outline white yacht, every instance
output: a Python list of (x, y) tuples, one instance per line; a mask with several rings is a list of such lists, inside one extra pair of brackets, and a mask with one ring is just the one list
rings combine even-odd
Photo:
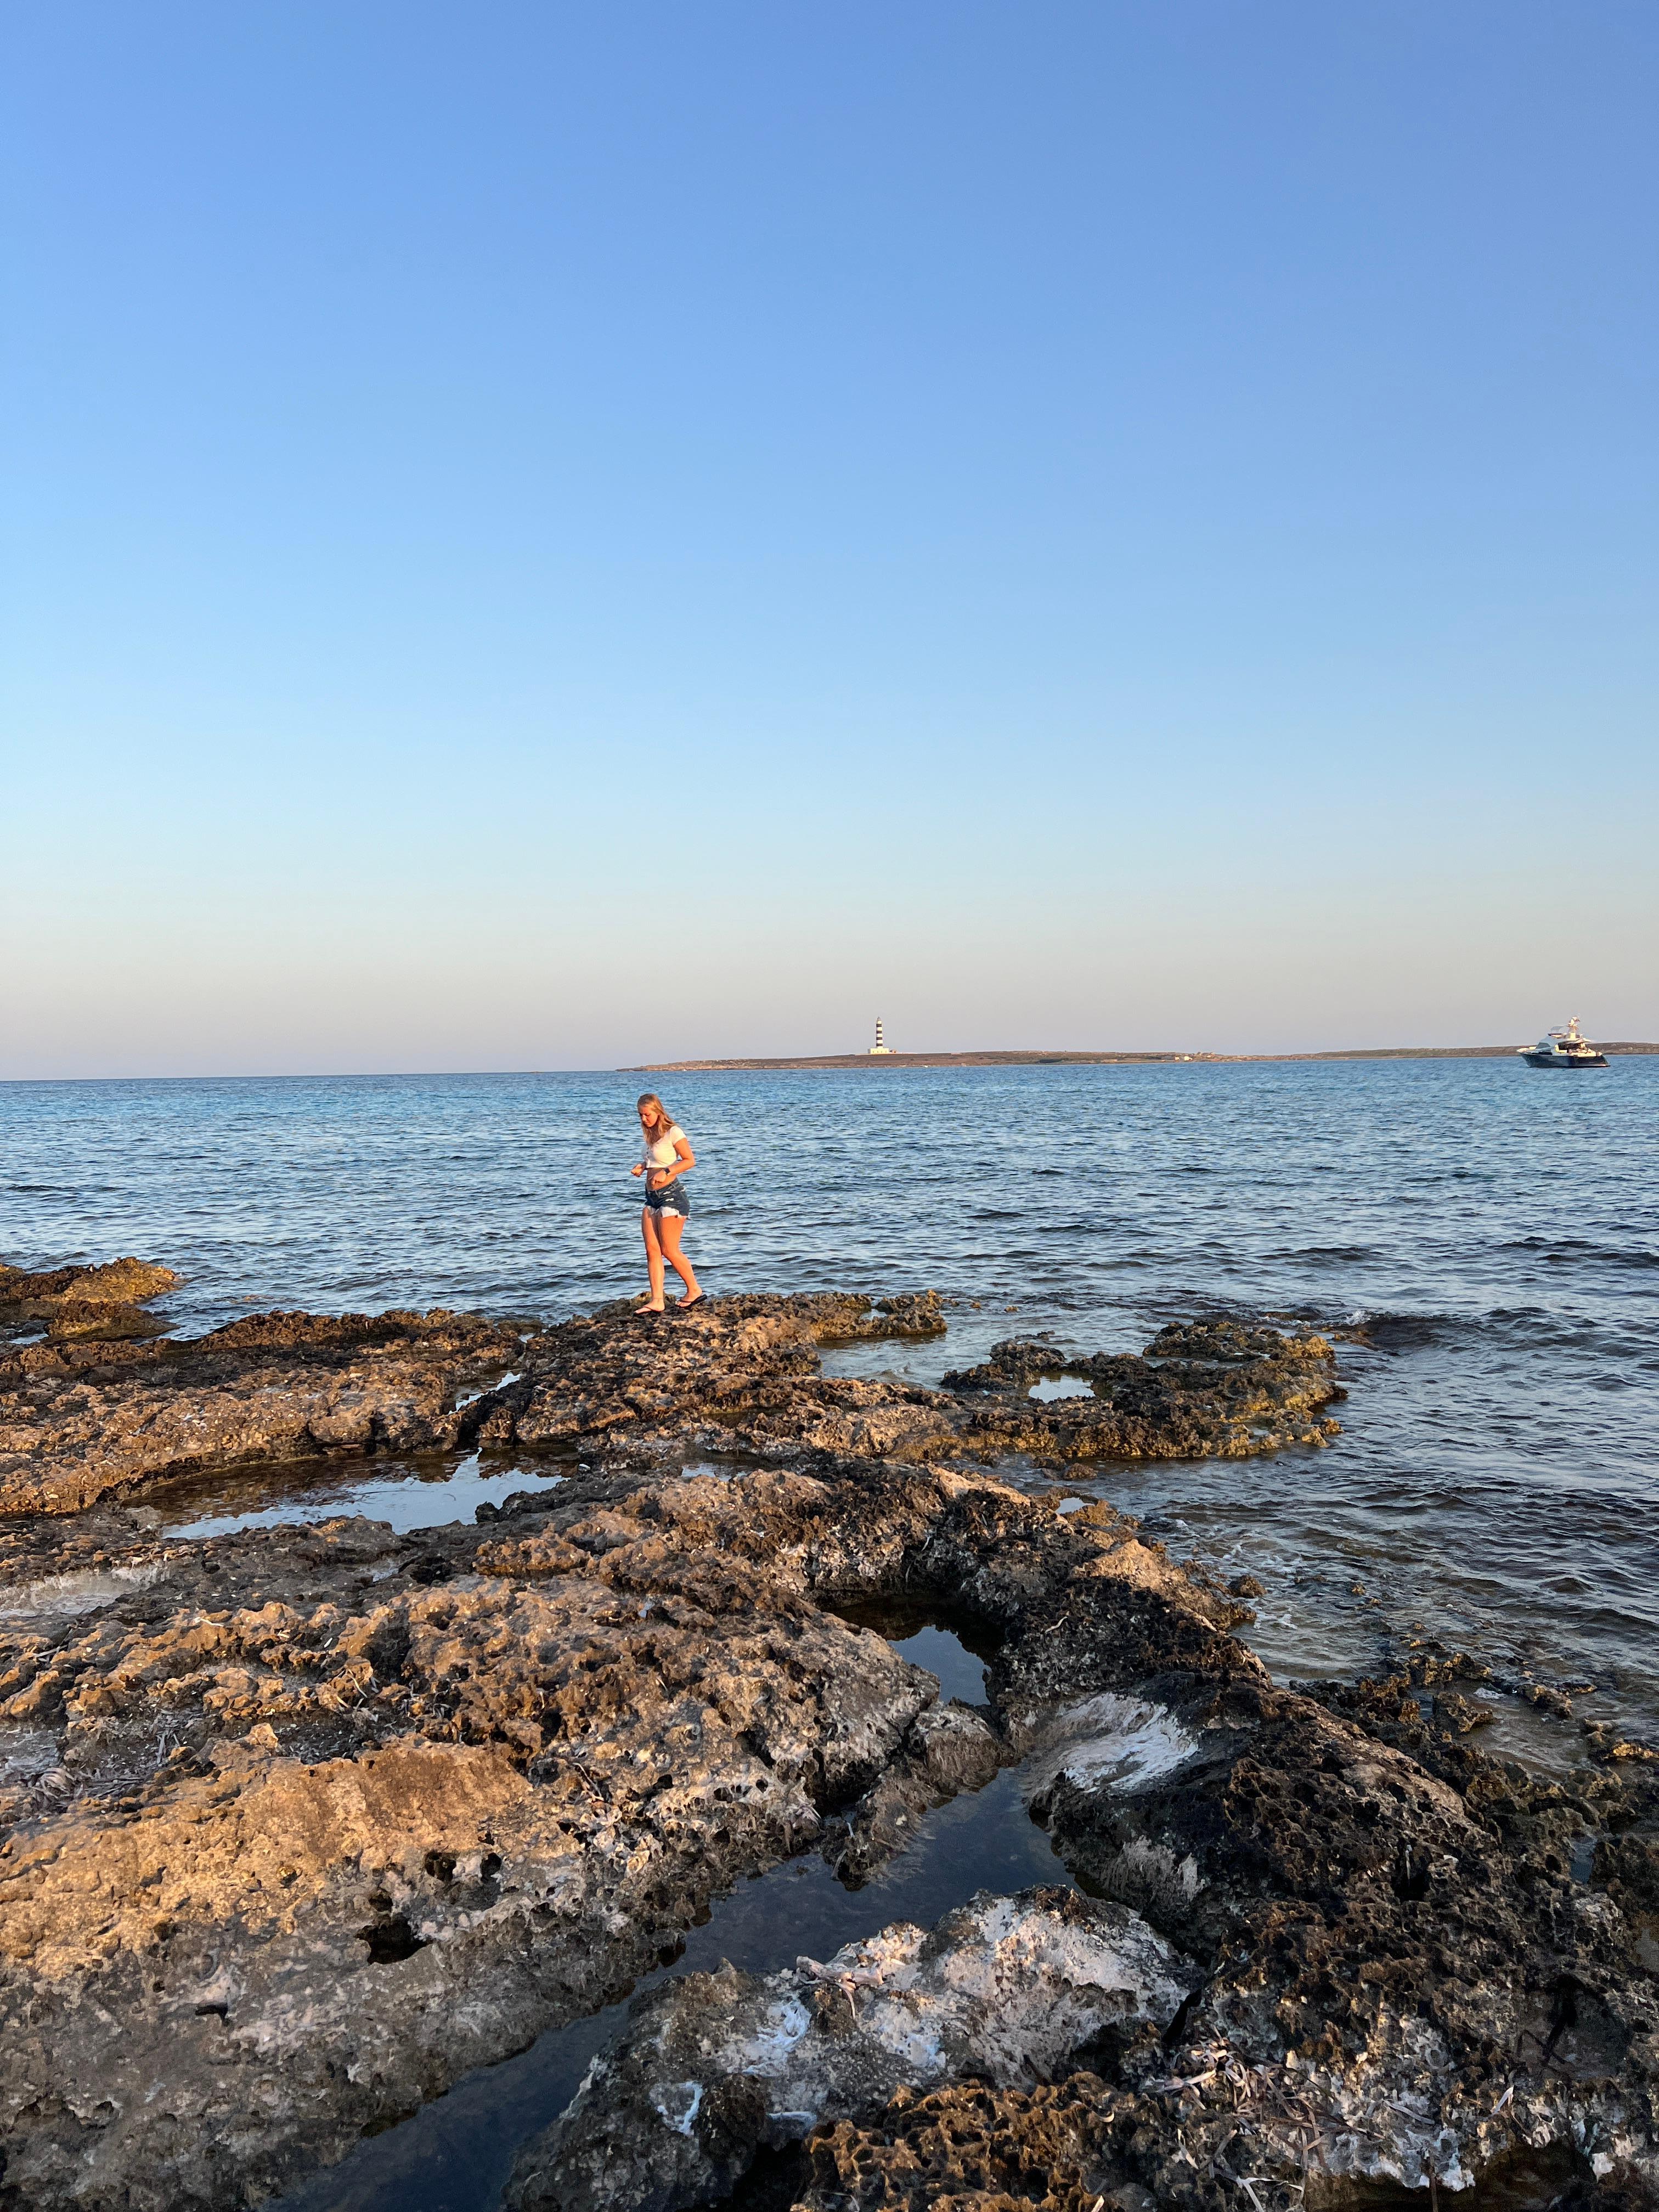
[(1519, 1055), (1532, 1067), (1576, 1069), (1605, 1067), (1608, 1065), (1606, 1056), (1582, 1036), (1577, 1018), (1573, 1017), (1565, 1030), (1553, 1030), (1534, 1048), (1522, 1050)]

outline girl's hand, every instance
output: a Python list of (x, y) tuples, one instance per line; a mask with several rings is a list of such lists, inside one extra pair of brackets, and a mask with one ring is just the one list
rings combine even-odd
[(630, 1170), (630, 1174), (635, 1177), (640, 1176), (643, 1172), (643, 1163), (634, 1164)]
[(655, 1170), (647, 1180), (647, 1188), (655, 1190), (665, 1188), (672, 1178), (670, 1170)]

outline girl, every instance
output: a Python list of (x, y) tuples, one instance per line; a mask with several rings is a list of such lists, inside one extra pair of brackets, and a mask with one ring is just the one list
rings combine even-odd
[(680, 1240), (690, 1210), (689, 1200), (678, 1181), (696, 1163), (691, 1144), (654, 1094), (643, 1094), (637, 1102), (645, 1147), (643, 1159), (630, 1170), (635, 1176), (645, 1176), (647, 1194), (641, 1221), (647, 1251), (650, 1288), (648, 1299), (635, 1310), (639, 1315), (664, 1312), (664, 1256), (681, 1278), (685, 1291), (677, 1304), (681, 1310), (697, 1304), (703, 1296), (690, 1264), (680, 1251)]

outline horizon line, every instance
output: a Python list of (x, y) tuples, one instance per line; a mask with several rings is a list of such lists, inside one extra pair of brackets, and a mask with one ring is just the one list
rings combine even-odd
[[(890, 1048), (884, 1054), (859, 1051), (833, 1054), (705, 1058), (605, 1066), (383, 1069), (0, 1077), (0, 1087), (121, 1084), (406, 1081), (694, 1073), (969, 1066), (1063, 1065), (1119, 1066), (1185, 1065), (1225, 1066), (1401, 1059), (1479, 1059), (1522, 1054), (1528, 1045), (1351, 1047), (1229, 1054), (1200, 1049), (967, 1049), (908, 1053)], [(1595, 1041), (1599, 1050), (1626, 1056), (1659, 1055), (1659, 1041)]]

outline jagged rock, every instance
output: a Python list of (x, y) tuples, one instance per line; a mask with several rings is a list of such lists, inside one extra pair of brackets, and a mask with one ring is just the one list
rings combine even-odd
[(0, 1360), (0, 1513), (67, 1512), (159, 1477), (255, 1462), (385, 1449), (414, 1451), (455, 1445), (477, 1428), (483, 1415), (455, 1401), (464, 1384), (509, 1364), (521, 1340), (514, 1329), (441, 1311), (328, 1318), (282, 1313), (248, 1317), (195, 1341), (28, 1346)]
[[(1213, 1604), (1114, 1516), (1071, 1516), (986, 1478), (857, 1462), (819, 1473), (569, 1480), (540, 1514), (403, 1537), (360, 1519), (187, 1541), (157, 1540), (142, 1508), (0, 1525), (0, 1744), (14, 1827), (0, 1857), (0, 1979), (15, 2033), (0, 2030), (0, 2113), (9, 2181), (33, 2205), (209, 2206), (328, 2158), (457, 2077), (614, 1994), (727, 1882), (806, 1844), (893, 1769), (918, 1775), (932, 1802), (989, 1763), (984, 1721), (954, 1708), (933, 1723), (938, 1686), (878, 1638), (821, 1608), (817, 1596), (946, 1589), (992, 1622), (1049, 1621), (1075, 1569), (1084, 1571), (1098, 1664), (1137, 1663), (1145, 1636), (1251, 1666), (1213, 1626)], [(1110, 1634), (1114, 1588), (1132, 1601), (1128, 1645)]]
[(0, 1306), (37, 1304), (46, 1306), (64, 1299), (141, 1304), (177, 1287), (178, 1275), (164, 1267), (130, 1256), (100, 1265), (76, 1265), (37, 1273), (0, 1265)]
[(595, 2063), (570, 2110), (521, 2154), (505, 2199), (514, 2212), (672, 2212), (718, 2201), (748, 2172), (757, 2149), (796, 2143), (818, 2124), (881, 2110), (896, 2091), (974, 2077), (1006, 2087), (1067, 2069), (1078, 2052), (1102, 2039), (1165, 2028), (1196, 1984), (1189, 1966), (1131, 1911), (1042, 1887), (1008, 1899), (982, 1895), (947, 1915), (931, 1933), (901, 1923), (819, 1963), (808, 1960), (763, 1978), (732, 1970), (681, 1978), (635, 2003), (623, 2041)]
[[(0, 1511), (68, 1511), (161, 1476), (310, 1455), (438, 1449), (463, 1443), (592, 1455), (738, 1449), (774, 1462), (830, 1455), (923, 1462), (1017, 1450), (1049, 1457), (1239, 1455), (1336, 1432), (1316, 1408), (1340, 1394), (1323, 1340), (1266, 1331), (1161, 1332), (1157, 1360), (1096, 1360), (1097, 1397), (1042, 1404), (1024, 1395), (1020, 1361), (997, 1368), (1007, 1388), (931, 1391), (891, 1378), (824, 1378), (817, 1347), (845, 1340), (937, 1334), (943, 1311), (933, 1294), (884, 1302), (828, 1295), (709, 1299), (692, 1311), (641, 1322), (627, 1309), (523, 1339), (518, 1329), (444, 1311), (362, 1316), (260, 1315), (184, 1343), (52, 1342), (15, 1349), (0, 1364)], [(514, 1378), (457, 1403), (465, 1388), (510, 1364)], [(110, 1334), (93, 1316), (89, 1334)]]
[[(1214, 1321), (1165, 1327), (1148, 1345), (1144, 1357), (1117, 1354), (1081, 1358), (1018, 1339), (997, 1344), (983, 1365), (945, 1375), (946, 1388), (980, 1401), (969, 1432), (988, 1446), (1064, 1457), (1239, 1457), (1283, 1449), (1287, 1443), (1322, 1443), (1340, 1430), (1322, 1409), (1346, 1395), (1336, 1382), (1334, 1356), (1328, 1340), (1309, 1332), (1287, 1336), (1278, 1330)], [(1035, 1382), (1064, 1376), (1088, 1382), (1091, 1395), (1042, 1401), (1028, 1395)]]
[[(1143, 1359), (1115, 1354), (1079, 1363), (1042, 1346), (999, 1345), (986, 1367), (948, 1376), (939, 1392), (889, 1377), (827, 1378), (819, 1372), (815, 1347), (856, 1337), (935, 1334), (945, 1324), (937, 1299), (894, 1300), (871, 1314), (861, 1299), (755, 1297), (719, 1299), (623, 1338), (604, 1316), (573, 1322), (529, 1342), (521, 1360), (522, 1379), (501, 1394), (480, 1433), (489, 1442), (591, 1452), (691, 1444), (774, 1458), (832, 1453), (918, 1461), (1018, 1451), (1045, 1458), (1245, 1456), (1294, 1442), (1322, 1443), (1339, 1431), (1322, 1407), (1343, 1395), (1325, 1340), (1222, 1323), (1160, 1331)], [(1095, 1385), (1092, 1397), (1036, 1401), (1027, 1393), (1042, 1373), (1085, 1374)]]
[[(1105, 2038), (1065, 2082), (937, 2087), (872, 2071), (806, 2146), (799, 2200), (815, 2210), (978, 2197), (983, 2206), (1231, 2206), (1240, 2178), (1337, 2195), (1363, 2181), (1461, 2187), (1524, 2142), (1613, 2191), (1659, 2166), (1659, 2008), (1648, 1845), (1659, 1831), (1659, 1777), (1633, 1756), (1554, 1783), (1476, 1749), (1457, 1689), (1485, 1670), (1426, 1647), (1386, 1682), (1279, 1688), (1229, 1632), (1242, 1607), (1109, 1509), (1006, 1486), (979, 1463), (1007, 1440), (1058, 1458), (1123, 1443), (1239, 1454), (1316, 1417), (1335, 1386), (1320, 1340), (1213, 1324), (1161, 1334), (1143, 1361), (1088, 1361), (1091, 1397), (1032, 1404), (1025, 1349), (941, 1392), (823, 1376), (817, 1347), (839, 1337), (933, 1330), (936, 1305), (755, 1297), (641, 1323), (624, 1311), (532, 1335), (453, 1316), (261, 1316), (191, 1345), (51, 1342), (15, 1348), (0, 1370), (0, 1495), (61, 1510), (0, 1522), (0, 2116), (6, 2191), (38, 2212), (204, 2212), (273, 2190), (542, 2031), (614, 1998), (723, 1885), (817, 1842), (856, 1875), (878, 1863), (917, 1809), (1016, 1758), (1067, 1866), (1202, 1978), (1164, 2021)], [(487, 1522), (402, 1536), (362, 1520), (167, 1541), (140, 1504), (60, 1510), (171, 1468), (293, 1451), (363, 1449), (399, 1437), (536, 1443), (567, 1451), (568, 1479)], [(986, 1652), (986, 1708), (942, 1705), (935, 1683), (842, 1613), (876, 1600), (934, 1609)], [(712, 2170), (758, 2112), (753, 2085), (726, 2072), (698, 2109)], [(459, 1384), (510, 1364), (519, 1375), (458, 1407)], [(720, 1445), (726, 1474), (678, 1471)]]
[[(471, 1571), (478, 1531), (426, 1532), (419, 1545), (358, 1521), (175, 1547), (137, 1594), (79, 1593), (98, 1610), (7, 1633), (0, 1743), (46, 1745), (11, 1806), (18, 1825), (0, 1855), (0, 1978), (12, 2031), (0, 2030), (0, 2122), (6, 2130), (6, 2180), (31, 2205), (220, 2206), (261, 2176), (292, 2175), (557, 2021), (612, 1997), (723, 1884), (812, 1840), (824, 1808), (857, 1794), (899, 1747), (938, 1686), (887, 1646), (738, 1562), (668, 1555), (650, 1523), (580, 1507), (566, 1514), (583, 1571), (524, 1582)], [(436, 1547), (447, 1578), (424, 1585), (403, 1571)]]
[(974, 2082), (928, 2093), (902, 2087), (882, 2113), (860, 2123), (833, 2122), (812, 2136), (796, 2212), (1154, 2212), (1155, 2199), (1132, 2179), (1124, 2145), (1135, 2131), (1137, 2100), (1121, 2095), (1093, 2074), (1081, 2070), (1056, 2083), (1023, 2092)]
[[(1562, 1847), (1568, 1834), (1652, 1819), (1659, 1806), (1610, 1778), (1591, 1778), (1577, 1797), (1480, 1755), (1454, 1716), (1424, 1715), (1419, 1691), (1485, 1672), (1459, 1655), (1419, 1655), (1400, 1680), (1335, 1692), (1352, 1719), (1216, 1653), (1103, 1689), (1090, 1685), (1149, 1654), (1129, 1624), (1139, 1605), (1133, 1580), (1112, 1584), (1113, 1603), (1058, 1638), (1015, 1543), (986, 1542), (1006, 1574), (975, 1592), (1002, 1625), (1002, 1593), (1023, 1583), (1024, 1607), (989, 1671), (1002, 1723), (1067, 1863), (1195, 1959), (1205, 1984), (1165, 2038), (1120, 2052), (1111, 2089), (1054, 2102), (1000, 2095), (979, 2142), (979, 2172), (1026, 2175), (1015, 2202), (1073, 2204), (1068, 2190), (1147, 2190), (1161, 2205), (1211, 2204), (1231, 2172), (1300, 2189), (1311, 2166), (1328, 2195), (1352, 2182), (1459, 2187), (1504, 2159), (1516, 2139), (1593, 2174), (1650, 2175), (1656, 2161), (1654, 1946), (1641, 1903), (1650, 1873), (1646, 1854), (1598, 1856), (1593, 1889), (1575, 1884)], [(846, 2113), (812, 2138), (806, 2207), (937, 2202), (966, 2183), (951, 2127), (903, 2128), (902, 2151), (883, 2139), (891, 2112)], [(580, 2167), (560, 2166), (567, 2212), (611, 2201), (574, 2184)], [(1074, 2178), (1063, 2189), (1048, 2170), (1061, 2118)], [(1062, 1584), (1073, 1607), (1090, 1590), (1090, 1570), (1074, 1559)], [(891, 1771), (870, 1795), (878, 1810), (904, 1802)], [(954, 2116), (984, 2101), (965, 2090), (942, 2101)], [(1124, 1532), (1097, 1524), (1096, 1540), (1108, 1559)], [(1168, 1617), (1159, 1624), (1167, 1651), (1182, 1640)]]
[(910, 1733), (921, 1769), (933, 1784), (949, 1796), (977, 1790), (988, 1784), (1001, 1762), (998, 1741), (984, 1721), (970, 1710), (955, 1703), (930, 1709), (918, 1716)]
[(171, 1270), (130, 1257), (98, 1266), (82, 1265), (33, 1272), (0, 1265), (0, 1340), (36, 1332), (45, 1322), (48, 1336), (56, 1340), (93, 1340), (107, 1342), (148, 1339), (165, 1334), (171, 1324), (143, 1310), (144, 1304), (176, 1286), (178, 1278)]
[(1519, 1684), (1519, 1694), (1528, 1705), (1555, 1718), (1568, 1719), (1573, 1717), (1574, 1710), (1571, 1699), (1559, 1690), (1553, 1686), (1528, 1680)]
[[(1239, 2122), (1224, 2148), (1207, 2159), (1194, 2154), (1169, 2196), (1159, 2196), (1137, 2178), (1169, 2119), (1158, 2106), (1081, 2070), (1050, 2086), (997, 2091), (976, 2082), (926, 2094), (902, 2088), (881, 2114), (865, 2123), (836, 2123), (815, 2132), (790, 2192), (792, 2212), (1153, 2212), (1164, 2204), (1202, 2206), (1211, 2212), (1237, 2205), (1280, 2212), (1308, 2203), (1330, 2208), (1433, 2203), (1432, 2193), (1348, 2182), (1310, 2170), (1281, 2179), (1252, 2170), (1257, 2146), (1251, 2104), (1270, 2096), (1300, 2102), (1297, 2081), (1237, 2081)], [(1656, 2193), (1639, 2171), (1602, 2162), (1600, 2179), (1590, 2159), (1559, 2145), (1534, 2148), (1519, 2136), (1494, 2167), (1474, 2203), (1542, 2212), (1654, 2212)]]
[(117, 1342), (143, 1340), (167, 1334), (170, 1324), (137, 1306), (111, 1301), (64, 1301), (50, 1316), (46, 1335), (52, 1340)]
[[(572, 1479), (542, 1514), (402, 1537), (362, 1520), (159, 1542), (137, 1508), (8, 1526), (12, 1613), (0, 1613), (0, 1743), (15, 1748), (10, 1842), (0, 1854), (0, 1979), (17, 2033), (0, 2033), (0, 2112), (12, 2180), (34, 2205), (207, 2206), (321, 2160), (455, 2078), (613, 1994), (726, 1882), (804, 1844), (895, 1768), (920, 1776), (933, 1802), (988, 1761), (975, 1717), (927, 1723), (938, 1686), (879, 1638), (820, 1608), (819, 1596), (944, 1593), (994, 1626), (1046, 1628), (1079, 1602), (1091, 1626), (1073, 1667), (1140, 1666), (1146, 1642), (1252, 1669), (1216, 1626), (1216, 1605), (1112, 1514), (1069, 1516), (987, 1478), (867, 1462), (734, 1477)], [(1055, 1676), (1057, 1640), (1047, 1636), (1027, 1675)]]

